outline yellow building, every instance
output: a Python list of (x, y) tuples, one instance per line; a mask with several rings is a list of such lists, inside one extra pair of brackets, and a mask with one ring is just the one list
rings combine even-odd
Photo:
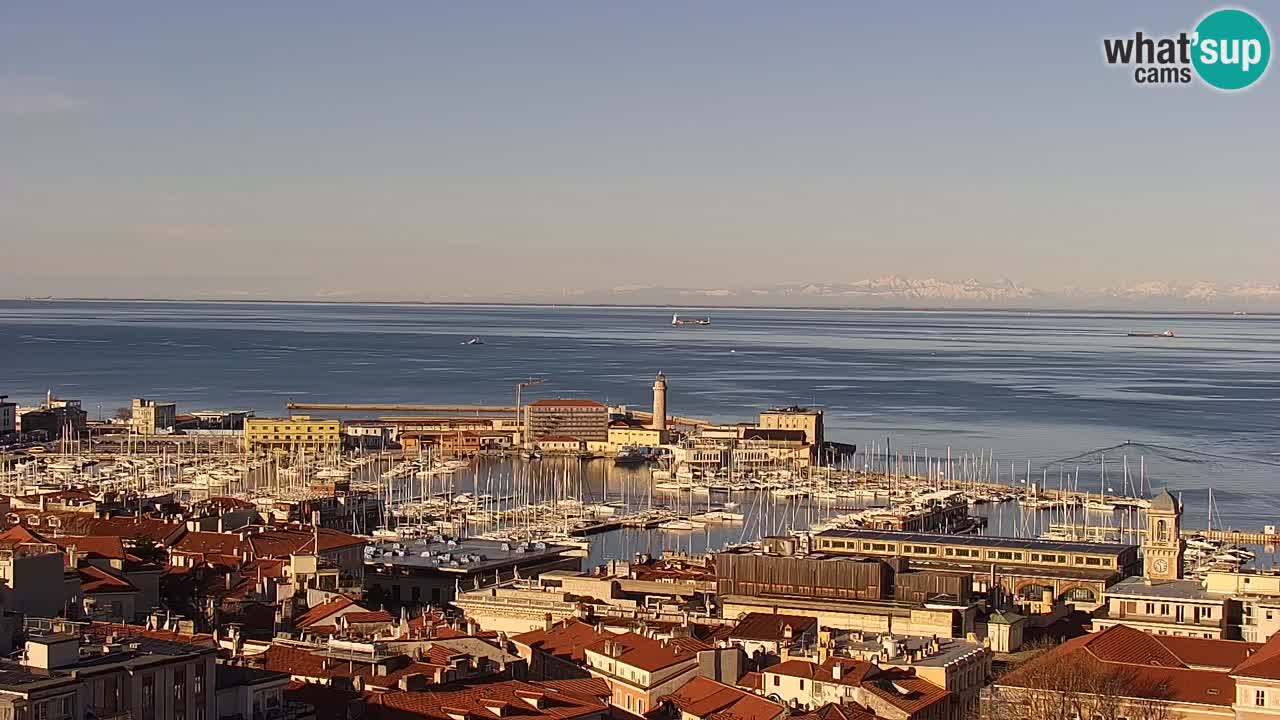
[(823, 412), (819, 410), (793, 406), (773, 409), (759, 413), (759, 428), (775, 430), (802, 430), (805, 434), (805, 442), (816, 448), (820, 448), (824, 441)]
[(608, 445), (614, 450), (627, 446), (648, 447), (657, 447), (665, 443), (666, 437), (666, 431), (647, 427), (638, 427), (621, 423), (617, 423), (610, 426), (608, 432)]
[(296, 415), (289, 418), (247, 418), (244, 423), (244, 437), (246, 449), (253, 451), (267, 449), (290, 451), (300, 449), (323, 451), (340, 449), (341, 443), (341, 421), (316, 419), (303, 415)]

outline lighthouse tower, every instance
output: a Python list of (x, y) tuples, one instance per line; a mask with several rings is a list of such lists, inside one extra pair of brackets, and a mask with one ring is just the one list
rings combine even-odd
[(653, 414), (651, 426), (655, 429), (661, 431), (666, 431), (667, 427), (667, 407), (666, 400), (667, 384), (665, 375), (659, 370), (653, 385)]

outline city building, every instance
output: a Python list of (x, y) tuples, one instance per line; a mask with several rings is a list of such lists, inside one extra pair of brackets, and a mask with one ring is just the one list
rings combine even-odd
[(288, 702), (283, 696), (291, 681), (290, 674), (249, 667), (224, 664), (216, 665), (216, 704), (218, 720), (254, 720), (270, 718), (277, 720), (316, 720), (316, 709), (309, 705)]
[[(134, 626), (95, 623), (90, 625), (53, 621), (40, 631), (29, 625), (23, 664), (15, 670), (20, 681), (28, 674), (44, 676), (46, 682), (73, 679), (76, 699), (55, 701), (44, 711), (32, 708), (27, 713), (12, 716), (26, 720), (82, 718), (145, 720), (212, 720), (217, 717), (215, 663), (217, 648), (208, 636), (184, 636), (169, 632), (157, 632)], [(8, 671), (0, 674), (0, 698), (9, 699)]]
[(571, 548), (541, 543), (525, 544), (476, 539), (465, 539), (461, 541), (424, 541), (405, 543), (372, 545), (364, 556), (364, 585), (371, 603), (393, 609), (405, 606), (415, 607), (425, 605), (442, 607), (455, 600), (458, 593), (485, 585), (493, 585), (517, 578), (535, 578), (539, 573), (559, 569), (578, 569), (579, 559), (569, 555)]
[(14, 537), (14, 529), (10, 528), (0, 542), (0, 607), (32, 617), (52, 617), (69, 614), (78, 615), (80, 611), (76, 607), (80, 593), (79, 579), (74, 570), (65, 568), (63, 553), (57, 545), (49, 542)]
[(609, 717), (608, 688), (598, 681), (584, 680), (529, 682), (511, 680), (500, 682), (461, 684), (429, 691), (413, 690), (372, 695), (367, 698), (364, 710), (366, 720), (410, 720), (417, 718), (436, 720), (460, 720), (517, 717), (527, 720), (604, 720)]
[(800, 430), (804, 432), (805, 443), (811, 448), (816, 462), (825, 441), (824, 432), (823, 411), (797, 406), (789, 406), (770, 409), (759, 414), (759, 428), (767, 430)]
[(789, 714), (787, 708), (780, 704), (730, 685), (702, 676), (696, 676), (672, 693), (662, 698), (663, 705), (672, 709), (671, 715), (678, 720), (781, 720)]
[(0, 395), (0, 439), (17, 432), (17, 403), (7, 401), (8, 395)]
[(341, 448), (341, 423), (337, 420), (314, 419), (306, 415), (295, 415), (288, 418), (245, 418), (243, 426), (245, 449), (251, 452), (266, 450), (279, 451), (291, 453), (300, 450), (315, 452), (332, 452)]
[(818, 621), (815, 617), (752, 612), (742, 617), (727, 635), (727, 643), (741, 648), (758, 666), (775, 663), (785, 656), (802, 655), (812, 650), (816, 644), (818, 635)]
[(569, 618), (555, 623), (548, 616), (543, 627), (512, 636), (510, 640), (519, 656), (527, 661), (530, 675), (533, 679), (555, 680), (587, 677), (585, 653), (586, 648), (612, 635), (593, 625), (574, 618)]
[(951, 695), (946, 689), (918, 676), (914, 670), (880, 666), (871, 662), (840, 657), (829, 657), (822, 664), (802, 660), (787, 660), (762, 670), (761, 692), (767, 697), (790, 707), (809, 710), (831, 703), (850, 706), (859, 711), (876, 717), (906, 720), (960, 720), (962, 710), (951, 702)]
[(1274, 718), (1280, 711), (1280, 636), (1275, 636), (1264, 645), (1239, 641), (1155, 635), (1118, 624), (1095, 633), (1071, 639), (1000, 677), (983, 695), (983, 716), (992, 720), (1018, 720), (1060, 717), (1165, 718), (1181, 720), (1246, 719)]
[(672, 640), (657, 640), (631, 632), (598, 640), (584, 650), (587, 668), (592, 676), (604, 681), (610, 688), (610, 703), (619, 710), (642, 716), (658, 707), (660, 700), (673, 693), (696, 675), (699, 668), (698, 653), (712, 648), (693, 638), (680, 638)]
[(549, 435), (538, 438), (535, 442), (537, 448), (544, 452), (552, 454), (577, 454), (586, 451), (587, 443), (576, 437), (564, 435)]
[(555, 624), (573, 618), (581, 619), (588, 613), (577, 597), (568, 592), (533, 588), (489, 586), (481, 589), (468, 589), (463, 587), (452, 604), (485, 630), (506, 633), (513, 635), (528, 632), (545, 627), (545, 619), (549, 614)]
[(171, 433), (176, 429), (177, 421), (176, 404), (171, 402), (159, 402), (142, 398), (134, 398), (131, 405), (130, 428), (136, 434), (147, 436)]
[(641, 421), (629, 418), (619, 418), (611, 421), (608, 428), (608, 444), (614, 450), (626, 447), (657, 447), (664, 444), (667, 440), (667, 431), (647, 426)]
[(1243, 640), (1253, 642), (1263, 642), (1280, 630), (1280, 573), (1253, 570), (1235, 571), (1210, 571), (1204, 574), (1203, 585), (1209, 594), (1224, 596), (1231, 599), (1239, 608), (1239, 621), (1237, 627), (1231, 627), (1233, 617), (1229, 614), (1227, 618), (1228, 626), (1223, 632), (1229, 637), (1238, 637)]
[(819, 552), (800, 554), (792, 538), (766, 538), (760, 551), (744, 548), (723, 551), (715, 555), (718, 597), (723, 617), (733, 618), (753, 611), (815, 617), (822, 627), (867, 632), (962, 638), (974, 631), (978, 611), (971, 575), (912, 571), (904, 558), (850, 557)]
[(567, 436), (586, 442), (599, 441), (608, 442), (609, 408), (605, 405), (592, 399), (540, 399), (527, 404), (524, 408), (525, 436), (526, 442), (535, 443), (548, 436)]
[(1199, 580), (1181, 579), (1158, 581), (1142, 577), (1129, 577), (1109, 587), (1106, 592), (1106, 605), (1093, 612), (1093, 630), (1103, 630), (1120, 624), (1158, 635), (1221, 639), (1240, 639), (1241, 605), (1228, 595), (1206, 591)]
[(80, 400), (63, 399), (54, 397), (51, 392), (46, 395), (46, 401), (40, 408), (20, 413), (18, 424), (21, 432), (25, 435), (32, 436), (37, 434), (48, 440), (59, 439), (65, 437), (81, 437), (87, 428), (87, 412), (82, 409)]
[(858, 530), (829, 530), (818, 533), (814, 539), (814, 550), (830, 554), (908, 558), (913, 568), (934, 572), (965, 574), (972, 577), (975, 591), (986, 593), (996, 586), (1025, 614), (1039, 614), (1058, 601), (1073, 604), (1078, 608), (1089, 610), (1100, 605), (1109, 586), (1138, 571), (1142, 563), (1137, 546), (1129, 545), (970, 535), (954, 535)]

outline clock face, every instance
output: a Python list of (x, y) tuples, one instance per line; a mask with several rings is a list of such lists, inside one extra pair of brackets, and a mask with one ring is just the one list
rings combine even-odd
[(1153, 561), (1153, 568), (1156, 573), (1163, 574), (1168, 571), (1168, 561), (1162, 557)]

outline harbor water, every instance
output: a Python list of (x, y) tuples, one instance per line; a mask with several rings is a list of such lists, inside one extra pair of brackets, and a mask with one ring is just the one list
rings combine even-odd
[[(711, 326), (672, 328), (670, 308), (629, 308), (83, 301), (0, 301), (0, 343), (7, 349), (0, 391), (21, 403), (34, 403), (50, 389), (60, 396), (81, 399), (91, 416), (109, 415), (135, 395), (178, 402), (180, 412), (204, 409), (253, 409), (260, 416), (284, 414), (287, 401), (512, 404), (515, 381), (530, 377), (547, 378), (524, 397), (588, 397), (644, 409), (654, 372), (666, 371), (671, 413), (720, 421), (750, 420), (764, 407), (783, 404), (817, 405), (826, 411), (827, 438), (904, 454), (992, 456), (1002, 481), (1017, 487), (1033, 481), (1056, 489), (1065, 477), (1080, 490), (1122, 492), (1122, 461), (1145, 488), (1167, 486), (1185, 499), (1188, 527), (1208, 525), (1208, 488), (1214, 487), (1215, 526), (1257, 529), (1280, 518), (1280, 316), (720, 309), (696, 311), (713, 319)], [(613, 556), (660, 549), (654, 542), (697, 551), (743, 529), (728, 528), (677, 535), (625, 529), (600, 538), (601, 551)], [(644, 474), (599, 461), (586, 465), (587, 487), (603, 486), (605, 477), (645, 484)], [(1176, 330), (1176, 337), (1129, 337), (1127, 332)], [(792, 516), (806, 517), (801, 502)]]

